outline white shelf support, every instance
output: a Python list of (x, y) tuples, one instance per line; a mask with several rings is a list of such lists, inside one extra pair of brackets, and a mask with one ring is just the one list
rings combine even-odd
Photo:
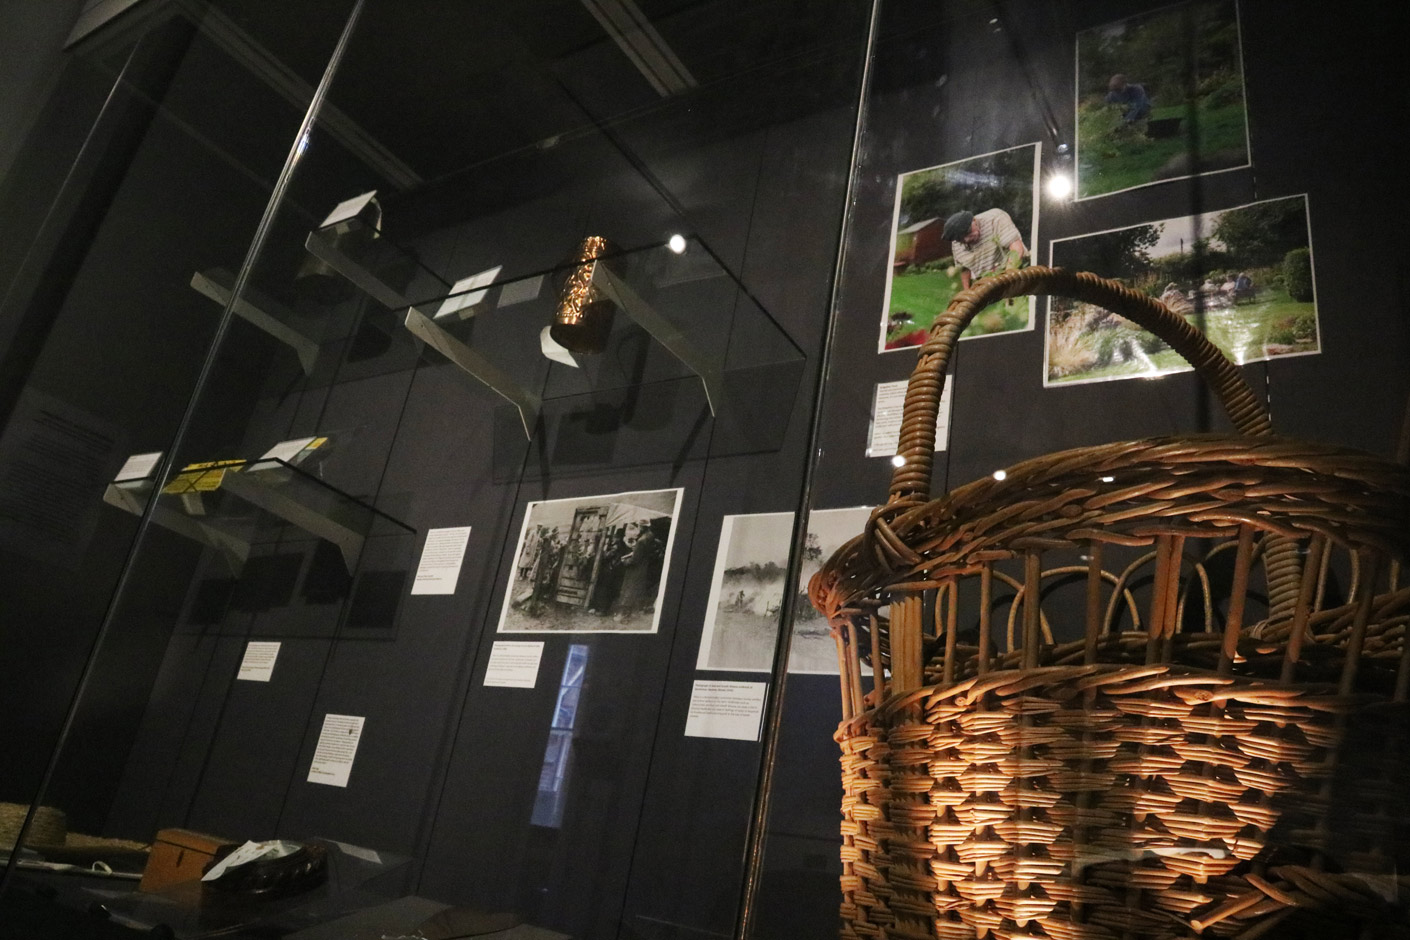
[(504, 370), (477, 351), (460, 341), (429, 317), (414, 307), (408, 307), (404, 323), (407, 329), (414, 335), (439, 352), (465, 372), (503, 397), (515, 406), (519, 412), (527, 438), (532, 438), (542, 404), (539, 397), (522, 386)]
[(593, 283), (618, 305), (627, 316), (639, 325), (700, 378), (703, 384), (712, 416), (717, 416), (719, 405), (723, 404), (723, 373), (719, 364), (710, 362), (675, 326), (663, 317), (631, 287), (604, 264), (594, 264)]
[[(266, 298), (252, 298), (247, 290), (246, 295), (236, 300), (231, 312), (295, 350), (305, 375), (312, 374), (319, 354), (319, 344), (287, 324), (288, 316), (282, 317), (268, 311), (273, 310), (284, 312), (276, 302)], [(207, 272), (196, 272), (189, 286), (222, 307), (231, 302), (233, 278), (227, 272), (218, 269)]]
[[(152, 522), (161, 527), (214, 549), (224, 559), (232, 573), (238, 573), (248, 558), (250, 549), (249, 541), (207, 522), (182, 513), (159, 501), (152, 509)], [(103, 502), (139, 517), (145, 511), (150, 494), (110, 483), (103, 494)]]
[(262, 509), (311, 534), (332, 543), (340, 550), (349, 574), (354, 573), (365, 539), (362, 529), (354, 520), (337, 518), (314, 509), (287, 494), (281, 485), (290, 471), (277, 461), (257, 462), (237, 472), (225, 473), (221, 487), (248, 503)]
[(335, 240), (326, 234), (326, 230), (318, 229), (309, 233), (305, 242), (306, 250), (340, 274), (365, 293), (390, 310), (396, 310), (407, 306), (409, 302), (401, 293), (391, 287), (339, 248)]

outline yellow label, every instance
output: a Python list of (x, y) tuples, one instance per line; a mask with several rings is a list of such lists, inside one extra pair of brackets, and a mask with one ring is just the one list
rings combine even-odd
[(209, 492), (219, 489), (226, 472), (246, 464), (245, 460), (224, 460), (189, 464), (162, 489), (164, 494), (175, 494)]

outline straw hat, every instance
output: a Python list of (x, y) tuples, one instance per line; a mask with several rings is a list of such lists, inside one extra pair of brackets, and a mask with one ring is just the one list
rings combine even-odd
[[(65, 814), (56, 808), (41, 806), (37, 809), (25, 846), (34, 847), (61, 846), (65, 843), (67, 834)], [(30, 806), (26, 804), (10, 803), (0, 803), (0, 851), (9, 851), (16, 843)]]

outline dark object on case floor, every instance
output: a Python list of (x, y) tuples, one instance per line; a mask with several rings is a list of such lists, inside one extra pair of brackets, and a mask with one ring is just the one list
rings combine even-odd
[[(208, 896), (223, 895), (242, 898), (270, 899), (286, 897), (306, 891), (322, 883), (327, 878), (327, 852), (321, 845), (306, 844), (292, 854), (276, 859), (260, 859), (230, 869), (213, 881), (204, 882), (203, 886)], [(207, 869), (230, 853), (222, 851)]]

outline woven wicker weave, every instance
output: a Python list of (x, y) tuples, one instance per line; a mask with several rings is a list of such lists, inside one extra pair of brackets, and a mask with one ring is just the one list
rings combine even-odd
[[(932, 329), (910, 381), (891, 497), (813, 579), (810, 597), (834, 627), (842, 673), (843, 938), (1165, 938), (1202, 934), (1253, 938), (1302, 908), (1372, 921), (1402, 918), (1410, 799), (1400, 782), (1410, 733), (1403, 706), (1410, 694), (1410, 588), (1399, 587), (1400, 567), (1410, 555), (1410, 471), (1374, 456), (1274, 437), (1265, 410), (1231, 363), (1190, 325), (1154, 300), (1093, 276), (1034, 267), (983, 281), (957, 296)], [(1241, 434), (1159, 439), (1089, 447), (1034, 459), (931, 501), (928, 488), (935, 419), (948, 357), (966, 323), (989, 302), (1029, 294), (1052, 294), (1106, 307), (1156, 334), (1190, 362), (1211, 387)], [(875, 666), (874, 688), (863, 694), (862, 660)]]
[[(66, 816), (62, 811), (52, 807), (40, 806), (35, 812), (25, 847), (45, 847), (65, 844), (67, 829)], [(10, 851), (15, 845), (31, 806), (24, 804), (0, 802), (0, 851)]]

